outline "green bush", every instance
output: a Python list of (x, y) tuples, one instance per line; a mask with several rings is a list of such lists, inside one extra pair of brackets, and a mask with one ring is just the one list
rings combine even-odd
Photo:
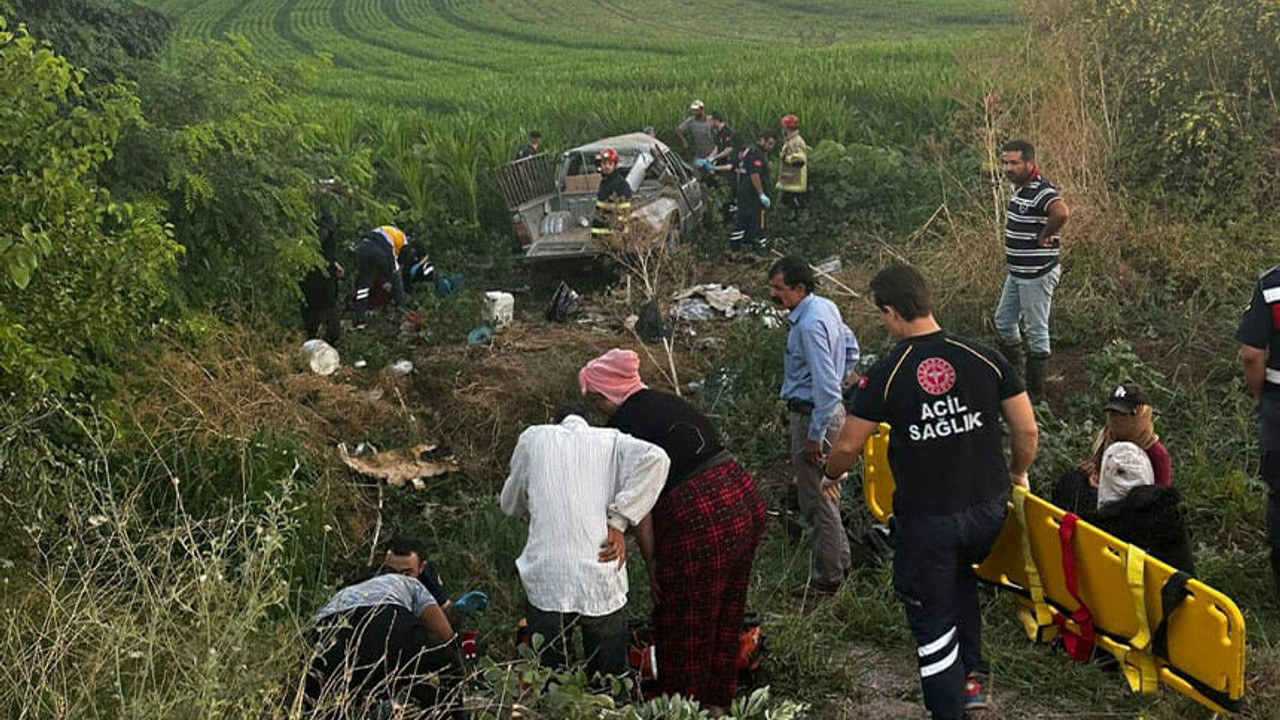
[(0, 168), (0, 304), (0, 394), (29, 399), (46, 390), (66, 390), (108, 364), (120, 348), (138, 339), (170, 292), (167, 286), (179, 251), (155, 202), (121, 203), (100, 181), (102, 167), (115, 152), (121, 128), (138, 119), (138, 99), (125, 87), (109, 84), (85, 91), (84, 73), (33, 40), (22, 27), (8, 32), (0, 17)]

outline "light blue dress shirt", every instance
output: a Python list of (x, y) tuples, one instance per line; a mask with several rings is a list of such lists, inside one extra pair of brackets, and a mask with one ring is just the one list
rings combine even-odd
[(843, 382), (859, 360), (859, 347), (853, 332), (846, 326), (836, 305), (828, 299), (809, 294), (789, 314), (790, 329), (784, 355), (784, 379), (781, 392), (782, 399), (812, 402), (814, 406), (807, 435), (809, 442), (820, 442), (842, 399)]

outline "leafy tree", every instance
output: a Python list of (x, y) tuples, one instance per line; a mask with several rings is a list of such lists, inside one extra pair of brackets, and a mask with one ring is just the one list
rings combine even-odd
[(174, 27), (173, 20), (159, 11), (125, 0), (9, 0), (11, 17), (25, 23), (33, 36), (50, 42), (54, 51), (77, 67), (86, 68), (90, 82), (115, 80), (133, 75), (137, 69), (137, 60), (156, 58), (163, 50)]
[(108, 83), (86, 92), (83, 72), (35, 41), (21, 25), (12, 33), (0, 17), (0, 392), (25, 398), (48, 389), (67, 389), (122, 345), (135, 339), (167, 297), (166, 280), (171, 276), (178, 250), (154, 203), (118, 203), (98, 181), (99, 170), (113, 153), (122, 127), (138, 117), (138, 99), (124, 87)]
[(309, 130), (288, 103), (288, 90), (278, 79), (255, 62), (247, 44), (238, 39), (231, 42), (184, 42), (139, 75), (142, 118), (130, 127), (112, 169), (117, 191), (163, 203), (176, 237), (186, 250), (181, 266), (180, 301), (187, 306), (218, 306), (293, 313), (298, 296), (297, 283), (308, 267), (318, 264), (312, 199), (315, 179), (334, 172), (307, 145)]

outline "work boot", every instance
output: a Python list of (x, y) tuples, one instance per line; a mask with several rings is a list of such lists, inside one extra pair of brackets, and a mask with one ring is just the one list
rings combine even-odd
[(1013, 343), (1008, 343), (1002, 341), (999, 346), (1000, 352), (1014, 369), (1020, 381), (1025, 382), (1026, 378), (1025, 359), (1021, 342)]
[(1044, 394), (1047, 369), (1048, 354), (1042, 354), (1032, 353), (1027, 356), (1026, 365), (1026, 387), (1032, 402), (1037, 403), (1044, 400)]

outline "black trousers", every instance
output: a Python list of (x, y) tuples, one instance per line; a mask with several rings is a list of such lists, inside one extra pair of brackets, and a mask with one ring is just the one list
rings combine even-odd
[(331, 345), (336, 346), (340, 336), (339, 323), (339, 311), (337, 303), (337, 282), (328, 272), (317, 269), (312, 269), (301, 284), (304, 299), (301, 309), (304, 330), (308, 338), (320, 337), (320, 329), (323, 324), (325, 329), (324, 340)]
[[(420, 708), (436, 708), (460, 678), (462, 666), (456, 640), (443, 647), (434, 647), (421, 620), (399, 605), (379, 605), (354, 609), (323, 619), (314, 632), (315, 649), (305, 684), (306, 707), (326, 706), (326, 717), (362, 717), (361, 712), (380, 698), (389, 698), (405, 691)], [(438, 685), (423, 677), (434, 672), (441, 673)], [(331, 707), (328, 698), (344, 698), (340, 707)]]
[(988, 671), (981, 653), (981, 622), (976, 578), (971, 567), (986, 557), (999, 534), (1006, 514), (1006, 500), (1002, 496), (950, 515), (913, 517), (895, 516), (894, 586), (904, 605), (908, 623), (918, 646), (917, 653), (925, 704), (935, 720), (959, 720), (964, 717), (964, 682), (968, 673)]
[(765, 223), (764, 208), (758, 199), (753, 198), (748, 200), (739, 197), (735, 220), (735, 226), (730, 238), (730, 246), (731, 250), (752, 249), (758, 249), (761, 242), (765, 237)]
[(354, 318), (357, 325), (364, 322), (373, 280), (378, 278), (391, 284), (393, 297), (397, 307), (403, 309), (408, 305), (402, 277), (396, 267), (396, 261), (389, 246), (379, 238), (365, 238), (356, 247), (357, 282), (355, 299)]
[(576, 654), (572, 652), (574, 629), (581, 628), (583, 650), (586, 660), (586, 671), (589, 678), (597, 673), (621, 676), (627, 670), (627, 650), (630, 632), (627, 607), (603, 616), (587, 616), (574, 613), (545, 612), (531, 605), (526, 609), (529, 633), (543, 635), (544, 641), (541, 650), (541, 660), (544, 665), (562, 669), (567, 667), (569, 659)]
[(1261, 475), (1269, 490), (1266, 515), (1268, 543), (1270, 547), (1270, 560), (1273, 577), (1278, 594), (1280, 594), (1280, 452), (1263, 452), (1261, 466)]

